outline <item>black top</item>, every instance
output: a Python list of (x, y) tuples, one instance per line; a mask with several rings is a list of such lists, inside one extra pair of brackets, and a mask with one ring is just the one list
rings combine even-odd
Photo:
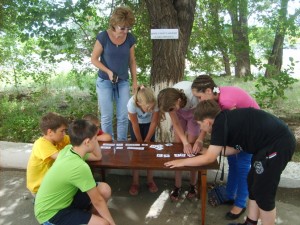
[(227, 117), (227, 125), (228, 133), (226, 146), (232, 147), (238, 150), (253, 154), (257, 153), (260, 150), (265, 148), (279, 145), (281, 147), (279, 139), (285, 137), (291, 141), (292, 146), (286, 146), (284, 147), (295, 148), (295, 137), (291, 132), (286, 124), (281, 120), (273, 115), (262, 110), (251, 108), (244, 108), (240, 109), (230, 110), (225, 110), (218, 114), (214, 122), (212, 129), (211, 140), (210, 145), (224, 146), (224, 133), (225, 113)]

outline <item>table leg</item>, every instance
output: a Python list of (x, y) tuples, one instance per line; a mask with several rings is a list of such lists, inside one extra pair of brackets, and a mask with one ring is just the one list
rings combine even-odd
[(105, 182), (106, 179), (105, 174), (105, 169), (101, 168), (101, 172), (102, 182)]
[(198, 183), (199, 181), (198, 188), (198, 193), (202, 192), (201, 193), (201, 224), (204, 225), (205, 225), (206, 207), (207, 188), (207, 170), (202, 170), (198, 171)]

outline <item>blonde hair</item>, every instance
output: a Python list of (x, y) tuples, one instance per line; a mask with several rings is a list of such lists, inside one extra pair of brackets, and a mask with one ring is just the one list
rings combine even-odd
[(118, 25), (129, 27), (132, 27), (135, 23), (135, 18), (132, 11), (129, 7), (123, 6), (121, 7), (117, 7), (113, 12), (111, 17), (110, 18), (109, 25), (112, 30), (115, 30), (115, 27)]
[(146, 87), (142, 85), (143, 86), (138, 87), (136, 94), (134, 96), (134, 100), (136, 105), (139, 107), (139, 105), (143, 105), (152, 104), (152, 103), (156, 104), (156, 99), (153, 91), (150, 87)]

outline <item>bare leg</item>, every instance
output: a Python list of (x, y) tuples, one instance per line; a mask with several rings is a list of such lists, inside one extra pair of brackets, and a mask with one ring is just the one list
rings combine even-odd
[(110, 199), (111, 195), (111, 190), (110, 186), (106, 183), (102, 182), (100, 182), (97, 187), (98, 190), (101, 195), (106, 201), (106, 202)]
[(101, 217), (96, 215), (92, 215), (92, 216), (88, 224), (89, 225), (109, 225), (109, 222), (104, 219)]
[(133, 179), (132, 184), (135, 185), (139, 185), (139, 171), (138, 170), (134, 170), (132, 171)]
[(158, 189), (153, 179), (153, 172), (152, 170), (148, 170), (147, 173), (147, 182), (148, 190), (152, 193), (154, 193), (158, 191)]
[(276, 208), (272, 209), (274, 210), (269, 211), (265, 211), (261, 209), (259, 209), (260, 215), (261, 220), (263, 225), (275, 225), (276, 212)]
[(147, 183), (155, 182), (153, 180), (153, 171), (151, 170), (147, 170)]
[[(181, 188), (182, 184), (182, 172), (180, 171), (175, 171), (175, 185), (177, 188)], [(176, 133), (175, 131), (174, 136), (174, 142), (177, 143), (181, 143), (181, 141), (179, 137)]]
[(260, 211), (258, 205), (257, 206), (256, 201), (252, 200), (249, 199), (248, 206), (249, 210), (248, 211), (248, 218), (254, 221), (257, 221), (260, 215)]
[(136, 170), (131, 171), (133, 172), (133, 180), (129, 190), (129, 193), (134, 196), (138, 194), (139, 190), (139, 172), (140, 171)]

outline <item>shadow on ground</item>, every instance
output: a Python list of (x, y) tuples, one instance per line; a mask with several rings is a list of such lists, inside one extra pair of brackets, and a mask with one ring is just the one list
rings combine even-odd
[[(113, 192), (113, 196), (109, 203), (110, 210), (115, 220), (118, 225), (141, 225), (145, 224), (150, 225), (195, 225), (201, 224), (201, 206), (198, 200), (191, 201), (184, 198), (184, 194), (179, 202), (174, 203), (169, 200), (169, 193), (173, 186), (173, 180), (167, 179), (155, 179), (160, 190), (154, 194), (149, 193), (146, 186), (144, 177), (141, 178), (140, 194), (135, 197), (129, 196), (128, 191), (131, 181), (131, 177), (124, 175), (118, 175), (108, 174), (106, 180), (111, 185)], [(38, 225), (33, 213), (33, 207), (31, 195), (26, 188), (25, 171), (1, 170), (0, 179), (0, 224), (11, 225)], [(295, 189), (279, 188), (276, 202), (278, 215), (277, 224), (299, 224), (300, 198), (300, 188)], [(206, 224), (211, 225), (215, 224), (220, 225), (229, 223), (224, 218), (225, 213), (229, 210), (229, 206), (221, 206), (214, 208), (207, 204), (206, 217)], [(183, 188), (188, 189), (188, 182), (185, 180)], [(240, 217), (239, 222), (244, 220)]]

